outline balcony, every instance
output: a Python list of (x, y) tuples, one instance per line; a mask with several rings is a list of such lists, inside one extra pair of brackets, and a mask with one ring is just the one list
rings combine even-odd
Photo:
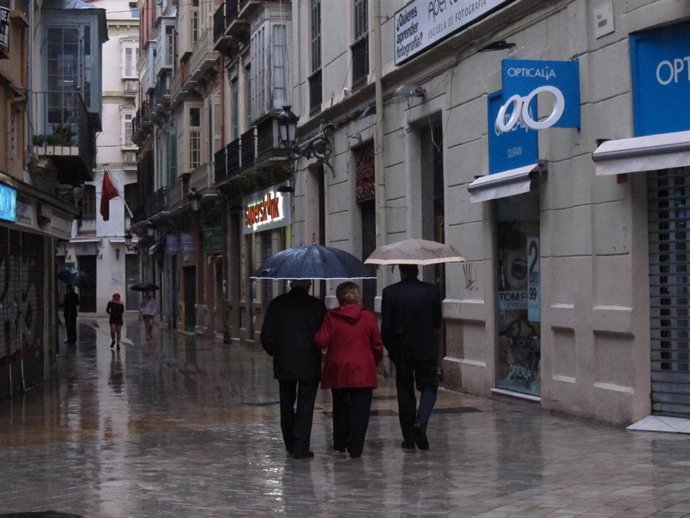
[(261, 2), (260, 0), (239, 0), (239, 19), (246, 19), (260, 6)]
[(226, 159), (226, 148), (223, 148), (214, 154), (214, 184), (217, 184), (225, 180), (227, 176)]
[(96, 132), (101, 130), (99, 114), (89, 113), (80, 93), (51, 92), (33, 93), (34, 105), (37, 113), (42, 114), (42, 122), (40, 118), (34, 129), (33, 144), (33, 152), (38, 158), (50, 161), (58, 171), (58, 183), (77, 184), (92, 180), (92, 171), (95, 165), (96, 147)]
[(167, 73), (160, 76), (155, 85), (154, 90), (154, 100), (153, 104), (152, 117), (163, 118), (169, 113), (168, 108), (170, 104), (170, 77)]
[(241, 139), (235, 139), (226, 146), (226, 168), (227, 178), (230, 178), (239, 174), (241, 170)]
[(152, 129), (151, 108), (149, 101), (143, 101), (140, 107), (137, 111), (132, 121), (132, 141), (138, 144), (144, 139), (146, 135)]
[(213, 80), (217, 75), (219, 71), (219, 54), (213, 49), (212, 30), (205, 29), (201, 34), (199, 39), (193, 49), (188, 68), (190, 81), (203, 85), (207, 84)]
[(256, 154), (256, 128), (254, 126), (241, 135), (241, 167), (243, 171), (254, 166)]
[(278, 124), (276, 117), (271, 117), (263, 120), (257, 127), (257, 145), (256, 166), (260, 168), (268, 166), (276, 165), (276, 162), (287, 165), (287, 151), (280, 144)]
[(153, 214), (158, 214), (168, 209), (170, 205), (170, 188), (166, 186), (159, 189), (154, 193), (153, 208)]

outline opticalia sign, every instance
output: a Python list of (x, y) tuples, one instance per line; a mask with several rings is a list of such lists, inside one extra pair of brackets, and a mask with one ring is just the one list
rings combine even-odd
[(641, 32), (630, 36), (632, 85), (635, 136), (642, 136), (690, 130), (690, 23), (686, 22), (672, 26)]
[[(487, 103), (488, 113), (488, 132), (489, 170), (490, 174), (506, 171), (538, 162), (538, 131), (528, 128), (520, 118), (504, 131), (499, 128), (496, 122), (499, 112), (505, 105), (502, 91), (497, 91), (489, 94)], [(529, 114), (536, 113), (536, 99), (524, 105), (530, 109)]]
[[(499, 109), (495, 122), (496, 127), (503, 132), (510, 131), (520, 122), (529, 129), (538, 130), (554, 127), (580, 127), (580, 110), (579, 65), (577, 61), (551, 61), (505, 60), (502, 63), (502, 86), (505, 101)], [(535, 116), (538, 112), (538, 97), (541, 93), (543, 100), (550, 101), (551, 111), (547, 116), (541, 119)]]
[(394, 22), (394, 64), (399, 65), (430, 47), (430, 46), (472, 24), (495, 9), (514, 0), (413, 0), (396, 12)]
[(17, 190), (2, 183), (0, 183), (0, 219), (15, 222), (17, 215)]
[(262, 231), (286, 226), (290, 221), (290, 207), (287, 199), (283, 194), (276, 189), (270, 189), (244, 198), (244, 218), (245, 222), (244, 227), (244, 233), (247, 234), (258, 231)]

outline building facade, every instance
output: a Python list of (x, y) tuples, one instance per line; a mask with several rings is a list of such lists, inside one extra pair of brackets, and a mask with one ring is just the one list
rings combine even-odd
[[(184, 239), (195, 246), (167, 275), (178, 278), (177, 299), (194, 283), (194, 295), (178, 307), (196, 306), (194, 332), (205, 332), (198, 311), (223, 301), (223, 332), (230, 339), (256, 340), (266, 302), (285, 288), (283, 284), (249, 279), (264, 259), (285, 247), (313, 242), (339, 247), (365, 259), (376, 246), (406, 238), (434, 239), (454, 245), (468, 261), (423, 269), (423, 278), (442, 286), (444, 325), (439, 363), (446, 387), (485, 396), (499, 394), (538, 401), (543, 408), (614, 423), (631, 423), (649, 414), (690, 415), (688, 347), (686, 230), (688, 194), (690, 7), (672, 0), (643, 0), (633, 3), (575, 0), (540, 1), (438, 2), (380, 0), (264, 2), (230, 0), (184, 14), (180, 5), (173, 19), (179, 31), (213, 26), (212, 46), (218, 57), (206, 69), (194, 65), (194, 39), (177, 41), (170, 102), (178, 116), (175, 184), (181, 186), (167, 210), (193, 235), (170, 240), (182, 251)], [(364, 285), (365, 303), (378, 309), (381, 289), (397, 279), (397, 272), (381, 268), (376, 283)], [(296, 146), (279, 138), (279, 120), (286, 107), (299, 116)], [(203, 252), (201, 235), (216, 223), (224, 235), (221, 254)], [(203, 131), (198, 163), (190, 161), (196, 127)], [(330, 300), (336, 284), (321, 283), (314, 292)], [(152, 155), (138, 164), (153, 169), (162, 161)], [(157, 223), (150, 214), (142, 224)], [(269, 214), (267, 207), (286, 207)]]
[[(104, 12), (89, 4), (78, 2), (44, 2), (39, 6), (16, 0), (0, 5), (0, 123), (5, 129), (0, 147), (0, 310), (0, 397), (12, 395), (44, 380), (49, 374), (58, 350), (58, 307), (63, 285), (58, 286), (56, 273), (65, 266), (64, 242), (69, 238), (72, 222), (79, 215), (83, 182), (90, 180), (95, 157), (95, 136), (100, 127), (100, 67), (101, 45), (107, 38)], [(62, 257), (55, 257), (62, 250)]]

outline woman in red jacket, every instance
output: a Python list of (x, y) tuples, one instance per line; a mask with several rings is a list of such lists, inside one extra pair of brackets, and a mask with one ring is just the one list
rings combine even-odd
[(340, 306), (327, 313), (320, 329), (315, 336), (316, 346), (327, 350), (322, 372), (321, 387), (332, 390), (333, 410), (333, 450), (340, 452), (349, 452), (351, 458), (358, 458), (362, 455), (372, 401), (372, 393), (377, 384), (377, 365), (382, 357), (383, 345), (376, 318), (373, 312), (364, 309), (360, 303), (361, 297), (358, 285), (352, 282), (344, 282), (337, 287), (336, 296)]

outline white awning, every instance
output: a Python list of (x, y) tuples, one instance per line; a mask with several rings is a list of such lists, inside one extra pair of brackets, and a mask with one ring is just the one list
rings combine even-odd
[(678, 132), (623, 139), (610, 140), (603, 143), (591, 154), (596, 167), (596, 175), (611, 175), (649, 171), (690, 166), (690, 131)]
[(517, 168), (483, 176), (473, 181), (468, 187), (471, 202), (476, 203), (525, 193), (531, 191), (531, 182), (533, 174), (543, 170), (543, 163), (537, 163)]

